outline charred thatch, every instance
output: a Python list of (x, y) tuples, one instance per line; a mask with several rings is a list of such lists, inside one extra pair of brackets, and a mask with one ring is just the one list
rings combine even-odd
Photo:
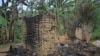
[[(66, 25), (66, 31), (68, 35), (70, 40), (72, 40), (72, 41), (77, 39), (75, 35), (75, 32), (76, 28), (81, 28), (82, 30), (82, 41), (87, 41), (86, 38), (86, 33), (90, 34), (91, 30), (91, 22), (90, 22), (92, 18), (92, 14), (91, 13), (93, 9), (91, 7), (91, 1), (89, 0), (84, 0), (80, 1), (77, 1), (75, 8), (73, 11), (74, 12), (69, 13), (72, 15), (68, 15), (68, 20), (67, 18), (65, 23)], [(90, 38), (90, 37), (89, 36), (89, 38)]]

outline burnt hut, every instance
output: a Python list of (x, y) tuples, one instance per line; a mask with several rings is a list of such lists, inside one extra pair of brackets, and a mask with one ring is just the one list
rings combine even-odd
[(34, 55), (39, 56), (46, 56), (50, 55), (54, 53), (56, 48), (55, 49), (55, 45), (58, 39), (57, 24), (57, 22), (54, 16), (48, 15), (36, 15), (38, 16), (30, 17), (24, 17), (23, 20), (23, 36), (24, 40), (23, 38), (25, 44), (25, 48), (27, 49), (30, 54), (36, 56)]

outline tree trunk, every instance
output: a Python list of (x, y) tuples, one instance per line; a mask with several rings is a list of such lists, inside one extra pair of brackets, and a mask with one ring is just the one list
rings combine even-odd
[(14, 30), (15, 26), (14, 26), (16, 19), (17, 21), (18, 15), (17, 6), (17, 2), (12, 2), (12, 5), (10, 18), (11, 19), (8, 27), (9, 27), (9, 31), (8, 29), (9, 33), (9, 38), (10, 42), (14, 42)]
[(6, 37), (8, 44), (10, 40), (9, 39), (9, 22), (6, 27)]
[(73, 26), (69, 26), (71, 27), (66, 29), (67, 30), (67, 34), (69, 38), (72, 42), (76, 39), (75, 32), (76, 28), (73, 24)]
[(86, 41), (86, 32), (85, 34), (86, 30), (86, 26), (84, 22), (82, 25), (82, 39), (85, 43)]
[(9, 33), (9, 38), (11, 39), (8, 39), (12, 42), (14, 42), (14, 21), (11, 22), (9, 28), (10, 26)]
[[(73, 41), (77, 39), (76, 38), (75, 32), (78, 25), (79, 20), (76, 20), (72, 19), (74, 20), (67, 19), (66, 21), (65, 19), (65, 26), (66, 32), (69, 38), (72, 42), (75, 42)], [(74, 18), (74, 17), (73, 16), (73, 18)]]
[(1, 37), (1, 32), (2, 34), (1, 28), (0, 26), (0, 39)]
[(86, 23), (86, 22), (82, 24), (82, 40), (86, 42), (89, 42), (91, 37), (91, 23)]

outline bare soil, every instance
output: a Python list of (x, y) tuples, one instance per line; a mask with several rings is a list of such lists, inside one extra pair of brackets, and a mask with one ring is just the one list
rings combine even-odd
[[(100, 48), (96, 47), (90, 43), (81, 42), (80, 40), (80, 42), (76, 44), (77, 43), (72, 43), (70, 42), (69, 41), (68, 38), (65, 38), (68, 36), (64, 35), (60, 36), (60, 39), (58, 41), (58, 43), (62, 44), (59, 46), (59, 50), (60, 56), (100, 56)], [(9, 54), (9, 49), (11, 44), (8, 44), (1, 48), (0, 49), (0, 56), (14, 56), (16, 55), (19, 56), (17, 55), (22, 56), (26, 56), (24, 55), (28, 56), (26, 52), (25, 54), (26, 49), (25, 51), (22, 46), (21, 48), (20, 46), (21, 46), (24, 44), (20, 43), (14, 44), (15, 48), (14, 46), (14, 52), (10, 53)], [(70, 43), (68, 44), (67, 45), (69, 46), (66, 46), (66, 43), (68, 43), (68, 42)], [(19, 47), (18, 47), (17, 48), (16, 50), (16, 45), (17, 47), (18, 45)], [(52, 54), (51, 56), (53, 56)], [(55, 54), (55, 53), (54, 52), (54, 54)], [(56, 56), (57, 56), (57, 55), (56, 54)]]

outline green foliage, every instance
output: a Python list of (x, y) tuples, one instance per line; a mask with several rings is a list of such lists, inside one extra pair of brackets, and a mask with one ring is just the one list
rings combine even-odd
[(92, 36), (91, 40), (93, 40), (100, 39), (100, 27), (99, 29), (95, 29), (95, 30), (96, 31), (92, 32)]
[(16, 43), (22, 40), (22, 33), (21, 22), (20, 21), (22, 20), (18, 20), (16, 23), (15, 34), (14, 32), (15, 36), (14, 34), (15, 38), (14, 37), (15, 43)]
[(0, 45), (0, 48), (4, 48), (6, 46), (4, 45)]
[[(34, 10), (35, 10), (33, 14), (34, 16), (40, 13), (42, 14), (46, 12), (47, 13), (55, 14), (58, 13), (57, 14), (59, 18), (60, 23), (59, 21), (59, 23), (60, 27), (59, 25), (60, 30), (59, 28), (60, 32), (59, 30), (60, 35), (63, 35), (65, 31), (65, 24), (64, 26), (65, 22), (63, 21), (67, 19), (70, 24), (73, 24), (73, 20), (76, 19), (72, 16), (74, 16), (73, 13), (75, 12), (72, 12), (76, 9), (77, 10), (76, 8), (82, 5), (85, 6), (86, 6), (88, 5), (83, 5), (84, 4), (78, 5), (81, 3), (77, 4), (74, 3), (76, 3), (84, 1), (88, 1), (86, 0), (77, 0), (79, 2), (75, 2), (76, 0), (49, 0), (49, 2), (45, 3), (44, 1), (42, 5), (39, 4), (40, 1), (36, 2), (38, 0), (30, 0), (34, 2), (32, 5), (33, 9)], [(93, 11), (91, 13), (93, 17), (92, 21), (91, 19), (92, 25), (92, 39), (91, 37), (92, 40), (96, 39), (100, 39), (100, 2), (94, 2), (93, 1), (92, 6)], [(0, 8), (0, 16), (1, 14), (0, 19), (0, 26), (5, 26), (9, 20), (10, 12), (11, 11), (7, 11), (8, 2), (6, 3), (2, 6)], [(15, 42), (20, 42), (18, 41), (22, 40), (22, 30), (21, 32), (22, 28), (20, 20), (21, 21), (19, 18), (17, 22), (16, 20), (15, 27), (14, 38)], [(22, 11), (24, 12), (20, 15), (18, 16), (20, 17), (27, 16), (25, 15), (29, 16), (30, 15), (30, 11), (28, 7), (26, 11)], [(76, 17), (81, 17), (84, 13), (85, 10), (86, 11), (85, 9), (84, 11), (83, 9), (83, 13), (81, 13), (82, 15), (78, 15), (78, 16), (75, 14)], [(10, 2), (12, 1), (10, 0), (6, 0)], [(20, 8), (19, 11), (23, 9), (21, 8)], [(56, 8), (56, 4), (57, 2), (57, 6)], [(84, 8), (80, 8), (80, 10), (82, 9)], [(54, 12), (56, 11), (56, 10), (57, 8), (57, 12)], [(88, 14), (88, 9), (87, 12)], [(26, 0), (22, 0), (24, 1)], [(28, 2), (27, 4), (29, 4)], [(30, 6), (31, 8), (31, 5)], [(86, 17), (86, 14), (85, 15)]]
[(60, 23), (60, 35), (63, 35), (65, 30), (64, 29), (64, 24), (62, 23)]
[(5, 26), (6, 24), (6, 20), (2, 17), (0, 15), (0, 26)]
[(94, 7), (93, 15), (92, 24), (92, 36), (91, 40), (93, 40), (100, 39), (100, 4), (95, 3), (91, 5)]

